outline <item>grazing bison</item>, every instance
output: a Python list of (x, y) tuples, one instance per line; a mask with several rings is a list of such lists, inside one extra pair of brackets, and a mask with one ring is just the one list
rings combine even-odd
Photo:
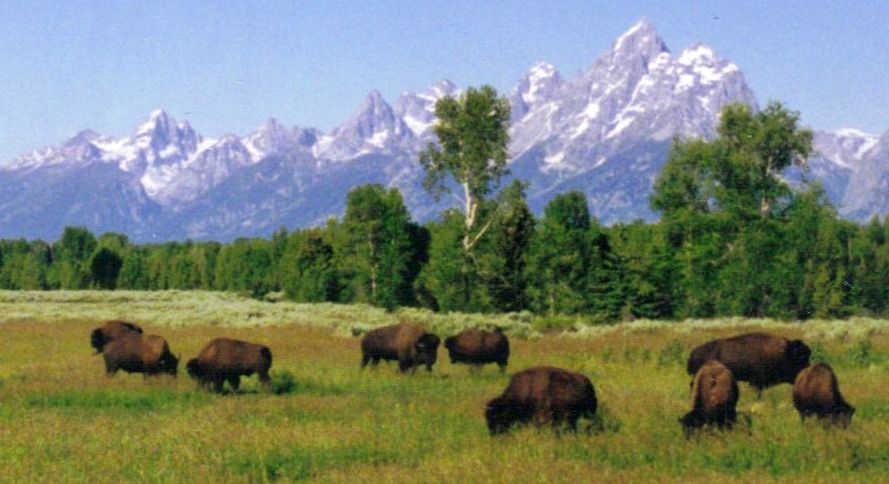
[(426, 332), (421, 326), (412, 324), (400, 324), (379, 328), (371, 331), (366, 334), (361, 343), (362, 355), (361, 367), (364, 368), (371, 361), (372, 366), (376, 366), (380, 360), (397, 360), (400, 372), (405, 372), (410, 369), (414, 371), (417, 366), (425, 365), (429, 372), (437, 359), (437, 348), (441, 341), (436, 335)]
[(508, 339), (498, 327), (494, 332), (477, 329), (468, 329), (454, 336), (446, 338), (444, 344), (448, 351), (452, 363), (466, 363), (477, 367), (489, 363), (496, 363), (500, 368), (501, 372), (505, 371), (508, 361), (510, 351)]
[(793, 402), (802, 419), (815, 414), (824, 425), (832, 424), (844, 427), (849, 425), (856, 409), (845, 401), (839, 390), (837, 378), (831, 367), (824, 363), (818, 363), (803, 370), (796, 378), (793, 388)]
[(588, 378), (578, 373), (562, 369), (549, 367), (535, 367), (514, 374), (502, 395), (488, 402), (485, 413), (488, 427), (491, 435), (496, 435), (507, 431), (513, 423), (524, 424), (530, 422), (540, 425), (548, 423), (555, 427), (565, 423), (572, 430), (576, 429), (577, 420), (581, 417), (592, 418), (597, 411), (597, 399), (593, 386)]
[(91, 334), (91, 346), (96, 350), (96, 354), (101, 353), (106, 345), (120, 336), (130, 334), (142, 334), (143, 330), (137, 325), (130, 322), (117, 320), (113, 321), (108, 321), (102, 326), (93, 330)]
[(202, 386), (213, 385), (214, 391), (221, 392), (225, 381), (228, 381), (234, 392), (238, 390), (241, 376), (249, 376), (256, 372), (264, 389), (268, 391), (271, 387), (269, 372), (272, 362), (272, 353), (267, 346), (226, 338), (216, 338), (208, 343), (201, 351), (198, 357), (188, 361), (186, 368), (190, 376), (198, 381)]
[(108, 376), (114, 376), (118, 370), (123, 370), (128, 373), (141, 373), (145, 376), (166, 373), (176, 377), (179, 358), (173, 355), (165, 339), (156, 335), (144, 335), (137, 333), (123, 334), (112, 341), (104, 347), (103, 355)]
[(795, 378), (809, 363), (811, 349), (800, 340), (789, 340), (785, 338), (764, 333), (749, 333), (738, 336), (714, 340), (697, 347), (691, 352), (686, 369), (690, 375), (696, 374), (705, 362), (711, 359), (718, 360), (727, 367), (738, 381), (746, 381), (760, 393), (764, 388), (781, 383), (793, 383)]
[(708, 360), (696, 373), (692, 387), (693, 409), (679, 420), (683, 427), (687, 438), (693, 429), (714, 424), (721, 428), (731, 428), (736, 420), (736, 406), (739, 396), (738, 386), (731, 370), (717, 360)]

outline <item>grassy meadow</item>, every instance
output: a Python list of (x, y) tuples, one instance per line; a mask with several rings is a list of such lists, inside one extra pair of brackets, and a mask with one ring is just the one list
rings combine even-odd
[[(528, 315), (438, 315), (414, 309), (390, 314), (370, 307), (259, 302), (228, 294), (189, 292), (4, 292), (0, 295), (0, 479), (5, 482), (258, 482), (311, 480), (318, 482), (509, 482), (763, 481), (868, 482), (889, 481), (889, 321), (865, 320), (790, 323), (738, 319), (668, 323), (647, 321), (590, 327), (571, 319), (549, 320)], [(495, 439), (488, 435), (483, 416), (484, 403), (500, 393), (509, 379), (490, 365), (479, 373), (449, 362), (443, 348), (433, 371), (402, 377), (394, 363), (361, 372), (358, 336), (368, 328), (405, 320), (419, 321), (442, 336), (466, 326), (498, 323), (511, 335), (512, 355), (508, 373), (544, 363), (582, 372), (593, 381), (601, 405), (594, 432), (556, 435), (529, 427)], [(857, 410), (850, 429), (825, 431), (813, 421), (803, 425), (792, 405), (789, 384), (767, 389), (760, 399), (742, 382), (739, 408), (752, 422), (729, 432), (705, 432), (686, 441), (676, 419), (691, 408), (684, 362), (690, 348), (707, 340), (757, 329), (805, 339), (814, 349), (814, 358), (834, 365), (844, 395)], [(212, 337), (227, 336), (267, 344), (274, 354), (272, 373), (276, 394), (260, 394), (255, 376), (244, 380), (241, 394), (214, 395), (197, 389), (180, 364), (180, 376), (149, 379), (123, 373), (106, 379), (102, 360), (89, 346), (89, 333), (101, 319), (128, 318), (168, 340), (174, 353), (190, 359)]]

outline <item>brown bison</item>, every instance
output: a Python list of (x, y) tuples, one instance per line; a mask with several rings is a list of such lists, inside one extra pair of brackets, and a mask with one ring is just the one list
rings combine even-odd
[(696, 348), (691, 352), (687, 365), (688, 374), (695, 375), (705, 362), (712, 359), (718, 360), (727, 367), (738, 381), (746, 381), (760, 393), (764, 388), (781, 383), (793, 383), (799, 372), (809, 365), (811, 349), (800, 340), (789, 340), (785, 338), (764, 333), (748, 333), (733, 337), (713, 340)]
[(796, 378), (793, 388), (793, 402), (802, 420), (811, 415), (815, 415), (826, 425), (839, 425), (846, 428), (850, 423), (856, 409), (845, 401), (839, 390), (837, 379), (834, 372), (830, 366), (824, 363), (818, 363), (803, 370)]
[(597, 398), (592, 384), (589, 379), (581, 374), (563, 369), (548, 367), (535, 367), (514, 374), (502, 395), (488, 402), (485, 413), (487, 423), (491, 436), (505, 432), (515, 423), (523, 424), (532, 422), (537, 425), (550, 424), (555, 428), (566, 423), (570, 430), (575, 430), (577, 421), (580, 417), (593, 418), (597, 409)]
[(269, 375), (269, 370), (272, 364), (272, 354), (267, 346), (226, 338), (216, 338), (208, 343), (201, 351), (197, 358), (189, 360), (186, 367), (189, 375), (205, 387), (212, 383), (214, 391), (221, 392), (225, 381), (228, 381), (234, 391), (238, 390), (241, 376), (249, 376), (256, 372), (263, 387), (267, 391), (271, 389), (271, 381)]
[(131, 322), (115, 320), (113, 321), (108, 321), (102, 326), (93, 330), (91, 334), (91, 346), (95, 349), (97, 354), (102, 352), (104, 347), (109, 343), (122, 335), (133, 334), (143, 334), (142, 328)]
[(444, 344), (448, 351), (452, 363), (466, 363), (477, 367), (489, 363), (496, 363), (503, 373), (507, 365), (510, 351), (508, 339), (498, 327), (494, 332), (477, 329), (468, 329), (454, 336), (446, 338)]
[(397, 360), (400, 372), (405, 372), (410, 369), (414, 372), (417, 366), (425, 365), (429, 372), (437, 359), (437, 349), (441, 340), (434, 334), (426, 332), (421, 326), (412, 324), (399, 324), (375, 329), (367, 333), (361, 341), (362, 353), (361, 367), (363, 368), (370, 362), (375, 367), (381, 360)]
[(123, 370), (128, 373), (141, 373), (145, 376), (166, 373), (175, 377), (177, 373), (179, 358), (173, 355), (165, 339), (156, 335), (143, 335), (136, 332), (119, 336), (104, 347), (103, 355), (105, 360), (106, 372), (108, 376), (114, 376), (118, 370)]
[(696, 373), (692, 387), (693, 409), (679, 420), (687, 437), (693, 429), (714, 424), (721, 428), (731, 428), (736, 420), (736, 406), (739, 396), (738, 386), (731, 370), (717, 360), (708, 360)]

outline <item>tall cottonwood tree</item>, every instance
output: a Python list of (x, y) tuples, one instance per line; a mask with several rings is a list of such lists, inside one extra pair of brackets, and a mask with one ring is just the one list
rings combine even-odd
[[(474, 275), (475, 256), (474, 249), (490, 227), (494, 219), (493, 213), (485, 213), (484, 202), (498, 182), (507, 172), (506, 166), (508, 158), (508, 125), (510, 117), (510, 102), (504, 97), (499, 97), (494, 87), (485, 85), (480, 88), (470, 88), (458, 97), (445, 97), (437, 100), (435, 110), (438, 120), (434, 128), (439, 142), (438, 146), (431, 143), (420, 156), (420, 161), (426, 172), (424, 186), (436, 196), (449, 193), (460, 202), (463, 221), (461, 244), (463, 260), (462, 265), (464, 303), (468, 305), (471, 297)], [(451, 181), (459, 187), (459, 193), (453, 193)]]

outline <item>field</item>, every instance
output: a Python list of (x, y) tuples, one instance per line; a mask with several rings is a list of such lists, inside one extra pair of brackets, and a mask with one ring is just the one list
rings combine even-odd
[[(572, 320), (549, 321), (523, 314), (497, 316), (437, 315), (415, 310), (389, 314), (369, 307), (257, 302), (230, 295), (199, 293), (0, 292), (2, 336), (0, 356), (0, 480), (16, 482), (253, 482), (310, 480), (321, 482), (479, 482), (800, 481), (889, 481), (889, 321), (863, 320), (792, 323), (741, 320), (665, 322), (640, 321), (612, 326), (587, 327)], [(601, 405), (594, 431), (559, 435), (530, 428), (496, 438), (489, 437), (482, 414), (485, 402), (501, 392), (509, 378), (490, 366), (478, 373), (449, 362), (443, 350), (433, 371), (402, 377), (393, 364), (361, 372), (358, 335), (368, 328), (402, 320), (418, 320), (443, 336), (464, 326), (493, 322), (506, 328), (512, 339), (513, 355), (508, 372), (544, 363), (580, 371), (593, 380)], [(857, 410), (850, 429), (825, 431), (813, 421), (802, 425), (791, 403), (789, 384), (767, 389), (760, 399), (743, 383), (739, 408), (752, 422), (731, 432), (710, 432), (685, 440), (676, 419), (690, 408), (685, 361), (690, 348), (707, 340), (755, 329), (803, 338), (814, 348), (814, 359), (831, 363), (838, 373), (842, 391)], [(101, 357), (93, 355), (87, 340), (98, 319), (130, 318), (168, 339), (174, 352), (191, 359), (211, 337), (226, 336), (267, 344), (274, 352), (273, 379), (276, 394), (259, 393), (255, 376), (245, 380), (240, 394), (213, 395), (197, 389), (180, 367), (180, 377), (143, 380), (138, 374), (105, 378)]]

